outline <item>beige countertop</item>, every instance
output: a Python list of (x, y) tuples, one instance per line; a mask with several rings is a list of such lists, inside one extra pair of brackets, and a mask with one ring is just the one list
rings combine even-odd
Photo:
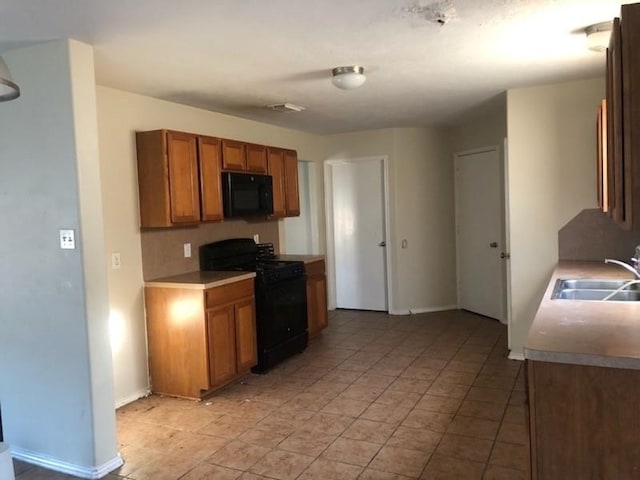
[(609, 367), (640, 369), (640, 302), (565, 300), (552, 300), (551, 296), (557, 279), (581, 278), (614, 279), (632, 279), (632, 274), (619, 266), (597, 262), (560, 261), (553, 274), (533, 322), (525, 346), (525, 357), (532, 360)]
[(315, 261), (323, 260), (325, 256), (321, 255), (293, 255), (285, 254), (283, 255), (278, 255), (277, 258), (281, 260), (288, 261), (301, 261), (305, 263), (311, 263)]
[(255, 277), (255, 272), (217, 271), (195, 271), (188, 273), (146, 281), (143, 286), (148, 287), (177, 288), (198, 289), (202, 290), (235, 282), (246, 279), (251, 279)]

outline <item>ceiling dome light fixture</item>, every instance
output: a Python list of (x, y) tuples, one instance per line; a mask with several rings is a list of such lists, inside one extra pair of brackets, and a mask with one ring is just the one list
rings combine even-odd
[(366, 80), (364, 73), (364, 68), (361, 66), (343, 66), (339, 67), (333, 68), (332, 73), (333, 74), (332, 81), (333, 84), (340, 89), (349, 90), (357, 88), (363, 85)]
[(12, 100), (20, 96), (20, 90), (18, 86), (12, 80), (12, 78), (8, 68), (3, 58), (0, 55), (0, 102)]
[(590, 50), (598, 52), (604, 51), (608, 48), (610, 36), (612, 28), (612, 21), (606, 21), (586, 27), (585, 32), (587, 39), (587, 46)]

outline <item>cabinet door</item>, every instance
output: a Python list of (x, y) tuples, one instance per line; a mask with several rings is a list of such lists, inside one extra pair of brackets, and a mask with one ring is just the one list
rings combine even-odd
[(324, 259), (304, 265), (307, 275), (307, 307), (308, 327), (309, 335), (313, 336), (319, 333), (320, 331), (328, 326), (327, 295), (327, 288)]
[(284, 167), (285, 189), (285, 212), (286, 216), (300, 216), (299, 188), (298, 187), (298, 165), (297, 152), (292, 150), (286, 150), (284, 153)]
[(253, 144), (247, 144), (246, 147), (247, 162), (246, 169), (249, 172), (253, 172), (262, 174), (266, 174), (268, 170), (267, 167), (267, 150), (266, 146)]
[[(619, 44), (621, 55), (622, 138), (623, 184), (624, 212), (624, 220), (623, 227), (627, 229), (640, 229), (640, 96), (640, 4), (635, 3), (621, 7)], [(612, 31), (612, 36), (617, 32)]]
[(254, 298), (252, 297), (238, 302), (234, 304), (235, 320), (235, 330), (236, 346), (237, 368), (238, 372), (248, 371), (249, 369), (257, 364), (257, 351), (256, 334)]
[(284, 168), (284, 153), (282, 149), (272, 148), (268, 148), (268, 173), (272, 176), (273, 186), (273, 205), (274, 211), (271, 217), (274, 218), (285, 217), (285, 191)]
[(608, 193), (610, 214), (616, 222), (623, 223), (625, 219), (625, 204), (623, 157), (623, 147), (622, 134), (623, 130), (622, 103), (622, 61), (620, 39), (620, 21), (616, 17), (613, 24), (609, 48), (607, 52), (607, 143), (609, 192)]
[(198, 137), (200, 171), (201, 211), (201, 219), (204, 221), (221, 221), (223, 217), (222, 192), (221, 183), (221, 140), (211, 137)]
[(608, 172), (607, 141), (607, 114), (606, 99), (603, 99), (598, 109), (596, 120), (596, 135), (597, 153), (596, 157), (597, 161), (596, 165), (597, 181), (597, 192), (598, 204), (603, 212), (607, 213), (609, 209), (608, 184)]
[(228, 170), (239, 170), (243, 171), (246, 170), (246, 153), (245, 144), (242, 142), (232, 140), (224, 139), (222, 141), (222, 149), (223, 169)]
[[(209, 389), (209, 382), (207, 358), (206, 321), (205, 313), (202, 307), (202, 292), (194, 289), (151, 287), (145, 287), (144, 292), (148, 347), (149, 371), (151, 382), (151, 391), (155, 393), (180, 396), (190, 398), (200, 398), (201, 394)], [(176, 305), (188, 305), (194, 308), (181, 309), (171, 308)]]
[(184, 223), (194, 223), (200, 221), (200, 213), (196, 137), (189, 134), (178, 132), (167, 132), (167, 151), (168, 173), (171, 222), (175, 224)]
[(223, 307), (212, 309), (207, 311), (207, 325), (208, 347), (210, 387), (212, 388), (225, 383), (232, 379), (236, 374), (236, 358), (235, 325), (234, 318), (235, 314), (233, 305), (228, 305)]

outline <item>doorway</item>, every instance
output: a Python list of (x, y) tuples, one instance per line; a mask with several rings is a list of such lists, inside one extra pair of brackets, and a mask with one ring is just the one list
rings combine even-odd
[(337, 308), (380, 311), (388, 311), (387, 244), (387, 204), (388, 192), (385, 157), (335, 161), (327, 161), (325, 171), (327, 226), (327, 241), (329, 289), (329, 303)]
[(456, 233), (457, 271), (458, 285), (458, 304), (459, 308), (499, 320), (505, 324), (507, 320), (507, 307), (506, 282), (508, 251), (506, 244), (504, 169), (500, 153), (497, 146), (456, 154), (454, 158), (455, 179)]
[(285, 253), (290, 254), (319, 254), (320, 250), (319, 243), (319, 237), (317, 217), (318, 208), (317, 191), (317, 167), (316, 163), (310, 161), (298, 160), (298, 181), (300, 204), (300, 215), (296, 217), (288, 217), (284, 219)]

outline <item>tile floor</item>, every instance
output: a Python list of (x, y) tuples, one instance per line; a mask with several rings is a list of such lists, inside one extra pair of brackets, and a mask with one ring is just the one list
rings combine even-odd
[[(250, 375), (202, 403), (152, 395), (117, 410), (120, 450), (126, 464), (107, 479), (164, 480), (296, 479), (349, 480), (469, 479), (516, 480), (525, 478), (528, 459), (524, 404), (524, 384), (521, 363), (506, 359), (506, 327), (493, 320), (465, 312), (453, 311), (401, 317), (372, 312), (340, 311), (330, 313), (330, 327), (302, 353), (262, 376)], [(63, 480), (75, 478), (16, 462), (17, 480)]]

